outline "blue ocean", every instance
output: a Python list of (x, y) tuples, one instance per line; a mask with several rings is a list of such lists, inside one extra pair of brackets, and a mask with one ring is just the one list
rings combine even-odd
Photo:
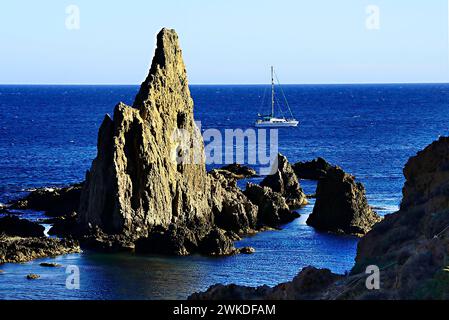
[[(0, 265), (0, 299), (184, 299), (192, 292), (203, 290), (216, 283), (233, 283), (250, 286), (271, 285), (290, 280), (304, 267), (310, 265), (343, 273), (352, 267), (356, 252), (357, 238), (321, 233), (304, 224), (313, 207), (313, 202), (299, 211), (301, 217), (280, 230), (263, 232), (238, 242), (236, 246), (253, 246), (256, 250), (256, 254), (214, 258), (198, 256), (180, 257), (148, 256), (128, 254), (111, 255), (88, 252), (38, 260), (29, 263)], [(288, 85), (283, 87), (295, 117), (302, 122), (298, 128), (279, 129), (279, 151), (292, 162), (310, 160), (319, 156), (353, 174), (365, 185), (369, 203), (382, 215), (394, 212), (400, 203), (403, 179), (402, 170), (408, 158), (440, 136), (449, 133), (449, 84), (392, 84), (388, 85)], [(120, 100), (131, 105), (138, 90), (137, 86), (12, 86), (0, 86), (0, 202), (4, 203), (26, 194), (27, 190), (47, 186), (62, 186), (82, 181), (96, 154), (97, 133), (105, 113), (112, 113), (114, 107)], [(193, 85), (191, 91), (195, 104), (195, 118), (202, 123), (202, 129), (215, 128), (220, 130), (251, 127), (261, 107), (261, 101), (268, 86), (243, 86)], [(80, 290), (67, 290), (65, 268), (43, 268), (38, 265), (44, 261), (56, 262), (64, 266), (77, 265), (80, 271)], [(307, 194), (315, 193), (316, 182), (300, 181)], [(18, 213), (32, 220), (43, 216), (40, 212)], [(27, 281), (25, 275), (36, 272), (42, 277), (36, 281)]]

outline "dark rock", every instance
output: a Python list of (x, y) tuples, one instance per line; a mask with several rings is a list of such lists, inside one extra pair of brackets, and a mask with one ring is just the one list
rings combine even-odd
[(242, 254), (252, 254), (256, 252), (256, 250), (252, 247), (243, 247), (238, 249), (238, 252)]
[(34, 274), (29, 274), (25, 277), (29, 280), (35, 280), (40, 278), (40, 275)]
[(48, 233), (50, 235), (61, 237), (75, 236), (79, 237), (82, 233), (78, 224), (78, 220), (77, 219), (78, 215), (74, 212), (75, 213), (67, 214), (67, 215), (51, 219), (48, 219), (45, 223), (53, 224)]
[(250, 167), (235, 163), (234, 164), (230, 164), (223, 167), (218, 170), (222, 171), (226, 171), (231, 173), (235, 175), (237, 179), (240, 179), (252, 177), (256, 177), (257, 175), (256, 171)]
[(234, 246), (233, 241), (227, 236), (225, 231), (218, 228), (214, 228), (200, 243), (199, 249), (202, 254), (214, 256), (232, 255), (238, 253), (238, 250)]
[(45, 228), (37, 223), (32, 222), (28, 220), (21, 219), (15, 216), (6, 216), (1, 218), (0, 219), (0, 234), (4, 234), (9, 236), (28, 237), (43, 237)]
[(311, 161), (305, 162), (299, 162), (295, 163), (292, 167), (298, 179), (317, 180), (324, 178), (330, 168), (334, 167), (322, 158), (318, 157), (318, 158)]
[[(403, 191), (404, 196), (400, 211), (386, 216), (382, 221), (376, 224), (358, 243), (356, 263), (351, 272), (345, 276), (334, 275), (328, 270), (319, 270), (312, 268), (306, 268), (294, 280), (272, 288), (264, 287), (255, 288), (232, 285), (214, 285), (205, 292), (192, 294), (189, 299), (197, 300), (226, 299), (230, 300), (237, 299), (305, 299), (352, 300), (369, 299), (382, 300), (449, 299), (449, 272), (447, 259), (449, 251), (449, 194), (446, 189), (449, 179), (449, 138), (444, 137), (438, 140), (409, 160), (404, 170), (406, 181)], [(368, 290), (364, 282), (367, 278), (366, 269), (370, 265), (376, 265), (380, 270), (381, 290)], [(350, 180), (352, 196), (360, 194), (361, 190), (353, 191), (354, 180), (341, 172), (326, 174), (325, 180), (338, 173), (339, 188), (345, 190), (348, 186), (341, 185), (343, 180)], [(342, 192), (337, 192), (333, 189), (338, 197)]]
[(251, 287), (239, 286), (234, 284), (228, 285), (222, 285), (220, 284), (212, 286), (205, 292), (192, 294), (188, 299), (191, 300), (291, 300), (295, 299), (300, 300), (307, 300), (320, 299), (325, 297), (324, 293), (326, 289), (333, 285), (337, 281), (343, 277), (334, 274), (327, 269), (318, 269), (311, 267), (305, 268), (290, 282), (280, 284), (272, 288), (267, 286), (263, 286), (255, 288)]
[(250, 233), (257, 228), (257, 207), (252, 202), (248, 200), (244, 193), (236, 186), (235, 180), (228, 178), (218, 171), (213, 170), (208, 174), (211, 178), (211, 193), (212, 209), (215, 225), (222, 229), (235, 232), (235, 233), (244, 234)]
[(43, 262), (45, 263), (40, 263), (40, 266), (45, 267), (49, 267), (53, 268), (57, 267), (61, 267), (61, 265), (56, 263), (47, 263)]
[(278, 193), (273, 191), (267, 187), (262, 187), (256, 184), (248, 183), (245, 191), (244, 192), (248, 199), (258, 207), (258, 222), (259, 226), (266, 225), (272, 227), (277, 227), (281, 225), (292, 221), (299, 216), (299, 214), (290, 210), (284, 198)]
[(135, 244), (133, 241), (134, 239), (122, 234), (110, 234), (104, 233), (100, 228), (96, 227), (91, 229), (86, 233), (82, 235), (76, 234), (79, 236), (79, 240), (82, 247), (90, 250), (103, 252), (106, 253), (131, 252), (135, 249)]
[(25, 262), (40, 258), (51, 257), (66, 254), (80, 252), (79, 242), (70, 239), (42, 238), (29, 238), (11, 237), (3, 235), (0, 235), (0, 264), (5, 263), (16, 263)]
[(371, 229), (373, 225), (381, 220), (379, 216), (374, 212), (368, 204), (366, 199), (365, 190), (362, 184), (356, 182), (354, 177), (344, 172), (341, 168), (334, 167), (329, 170), (325, 177), (318, 181), (316, 196), (316, 202), (312, 213), (307, 220), (307, 224), (314, 227), (319, 230), (339, 233), (350, 234), (359, 236), (365, 234)]
[(403, 172), (406, 179), (403, 190), (403, 198), (400, 210), (396, 213), (387, 215), (383, 221), (378, 224), (359, 242), (357, 251), (356, 264), (353, 269), (354, 274), (371, 264), (386, 266), (382, 272), (383, 287), (387, 290), (388, 295), (396, 299), (448, 299), (449, 277), (445, 277), (447, 273), (447, 258), (449, 251), (449, 195), (448, 191), (449, 177), (449, 137), (442, 137), (408, 160)]
[(47, 215), (55, 217), (68, 214), (78, 210), (80, 199), (82, 184), (76, 184), (71, 186), (62, 188), (43, 188), (32, 191), (29, 195), (24, 198), (11, 203), (9, 208), (22, 210), (27, 209), (40, 211), (44, 211)]
[(233, 284), (225, 285), (221, 284), (217, 284), (210, 287), (207, 291), (203, 292), (194, 293), (188, 297), (188, 300), (197, 300), (201, 301), (218, 300), (226, 301), (233, 300), (243, 301), (246, 300), (263, 300), (265, 296), (273, 289), (267, 286), (256, 287), (258, 288), (242, 286)]
[(294, 172), (286, 157), (278, 153), (277, 161), (274, 165), (277, 170), (273, 175), (269, 175), (261, 182), (261, 186), (271, 188), (274, 192), (278, 192), (285, 198), (287, 203), (291, 209), (296, 209), (308, 203), (307, 197), (304, 193)]
[(141, 253), (163, 254), (170, 255), (179, 255), (181, 256), (190, 254), (197, 250), (198, 244), (198, 239), (194, 232), (188, 228), (173, 224), (168, 227), (168, 229), (157, 227), (149, 233), (148, 237), (144, 237), (139, 239), (135, 242), (136, 248), (135, 247), (136, 252)]

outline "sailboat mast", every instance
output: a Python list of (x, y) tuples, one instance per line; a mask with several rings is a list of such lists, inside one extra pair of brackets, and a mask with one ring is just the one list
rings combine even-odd
[(271, 117), (274, 117), (274, 112), (275, 96), (275, 89), (274, 84), (275, 86), (274, 79), (274, 68), (275, 67), (271, 66), (271, 70), (272, 90), (271, 109)]

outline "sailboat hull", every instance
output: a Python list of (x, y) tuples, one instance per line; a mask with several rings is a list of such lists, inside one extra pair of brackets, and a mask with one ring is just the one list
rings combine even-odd
[(255, 127), (262, 128), (273, 128), (292, 127), (297, 127), (299, 123), (299, 121), (293, 120), (285, 120), (283, 121), (258, 121), (255, 123)]

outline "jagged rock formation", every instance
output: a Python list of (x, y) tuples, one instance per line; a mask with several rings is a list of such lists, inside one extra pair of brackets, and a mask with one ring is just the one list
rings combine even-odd
[(261, 226), (278, 227), (279, 225), (287, 223), (299, 217), (298, 213), (291, 211), (285, 200), (281, 195), (282, 194), (273, 191), (267, 187), (262, 187), (256, 184), (248, 183), (244, 193), (251, 202), (257, 205), (258, 209), (258, 222)]
[[(98, 140), (98, 153), (87, 176), (81, 197), (79, 212), (79, 224), (94, 244), (114, 248), (122, 242), (128, 247), (130, 243), (136, 243), (136, 250), (144, 252), (173, 253), (183, 255), (199, 251), (204, 253), (211, 245), (204, 245), (203, 241), (213, 242), (210, 236), (217, 236), (217, 241), (224, 247), (212, 250), (211, 254), (227, 253), (231, 250), (225, 238), (228, 231), (244, 233), (254, 229), (257, 224), (257, 209), (230, 180), (217, 172), (210, 174), (206, 173), (202, 138), (193, 118), (193, 102), (190, 96), (185, 67), (175, 30), (164, 29), (157, 35), (157, 46), (148, 77), (143, 83), (132, 107), (121, 103), (116, 106), (113, 118), (106, 116), (99, 131)], [(226, 230), (214, 232), (216, 226)]]
[(219, 171), (213, 170), (208, 174), (211, 178), (211, 196), (212, 210), (215, 224), (220, 228), (241, 234), (250, 233), (257, 229), (258, 223), (258, 213), (257, 206), (253, 204), (237, 186), (234, 179), (225, 176)]
[(345, 173), (341, 168), (337, 167), (328, 168), (326, 176), (318, 181), (316, 196), (316, 202), (312, 213), (307, 220), (307, 224), (320, 230), (355, 235), (360, 236), (367, 233), (372, 227), (376, 223), (380, 221), (380, 217), (374, 212), (368, 204), (365, 193), (365, 189), (363, 185), (355, 181), (355, 177)]
[(304, 193), (294, 172), (286, 157), (281, 154), (278, 154), (277, 161), (273, 164), (277, 169), (276, 173), (268, 176), (261, 182), (261, 187), (267, 187), (271, 188), (274, 192), (278, 192), (285, 198), (287, 203), (291, 209), (296, 209), (308, 203), (307, 197)]
[(406, 180), (403, 190), (403, 198), (400, 211), (386, 216), (384, 220), (374, 227), (359, 243), (354, 272), (363, 269), (368, 264), (375, 264), (386, 267), (382, 274), (382, 286), (385, 297), (397, 299), (449, 299), (449, 191), (449, 137), (443, 137), (427, 147), (409, 160), (404, 169), (404, 175)]
[(80, 199), (82, 184), (77, 184), (62, 188), (42, 188), (31, 191), (26, 197), (13, 202), (8, 205), (8, 208), (12, 209), (27, 210), (27, 209), (39, 211), (44, 211), (49, 216), (55, 217), (73, 213), (73, 212), (77, 211), (80, 203)]
[[(449, 299), (449, 195), (447, 187), (449, 183), (449, 137), (443, 137), (426, 148), (408, 161), (404, 169), (406, 180), (403, 190), (403, 199), (400, 211), (386, 216), (383, 220), (375, 225), (358, 243), (356, 262), (350, 274), (346, 277), (330, 274), (328, 270), (317, 270), (313, 268), (305, 268), (293, 281), (271, 288), (266, 287), (252, 288), (233, 285), (226, 286), (220, 285), (213, 286), (203, 293), (193, 294), (190, 299), (274, 299), (278, 297), (282, 299), (359, 299)], [(366, 267), (371, 265), (377, 266), (380, 270), (380, 290), (368, 290), (366, 286)], [(303, 286), (293, 286), (299, 279), (304, 279), (306, 283), (316, 285), (314, 290), (309, 290)]]
[[(148, 77), (143, 83), (132, 107), (121, 103), (115, 108), (113, 120), (106, 116), (100, 128), (98, 142), (98, 154), (87, 177), (80, 208), (80, 224), (99, 226), (104, 232), (126, 234), (132, 237), (148, 235), (148, 231), (157, 226), (166, 228), (173, 223), (180, 225), (209, 225), (211, 212), (208, 201), (209, 185), (204, 163), (203, 146), (200, 133), (194, 122), (193, 115), (193, 102), (190, 95), (185, 67), (175, 30), (164, 29), (157, 35), (157, 47)], [(184, 161), (178, 163), (176, 156), (184, 157)], [(188, 134), (190, 139), (182, 141)]]
[(320, 157), (311, 161), (305, 162), (298, 162), (292, 165), (292, 167), (298, 179), (317, 180), (324, 178), (327, 172), (332, 166), (327, 161)]

